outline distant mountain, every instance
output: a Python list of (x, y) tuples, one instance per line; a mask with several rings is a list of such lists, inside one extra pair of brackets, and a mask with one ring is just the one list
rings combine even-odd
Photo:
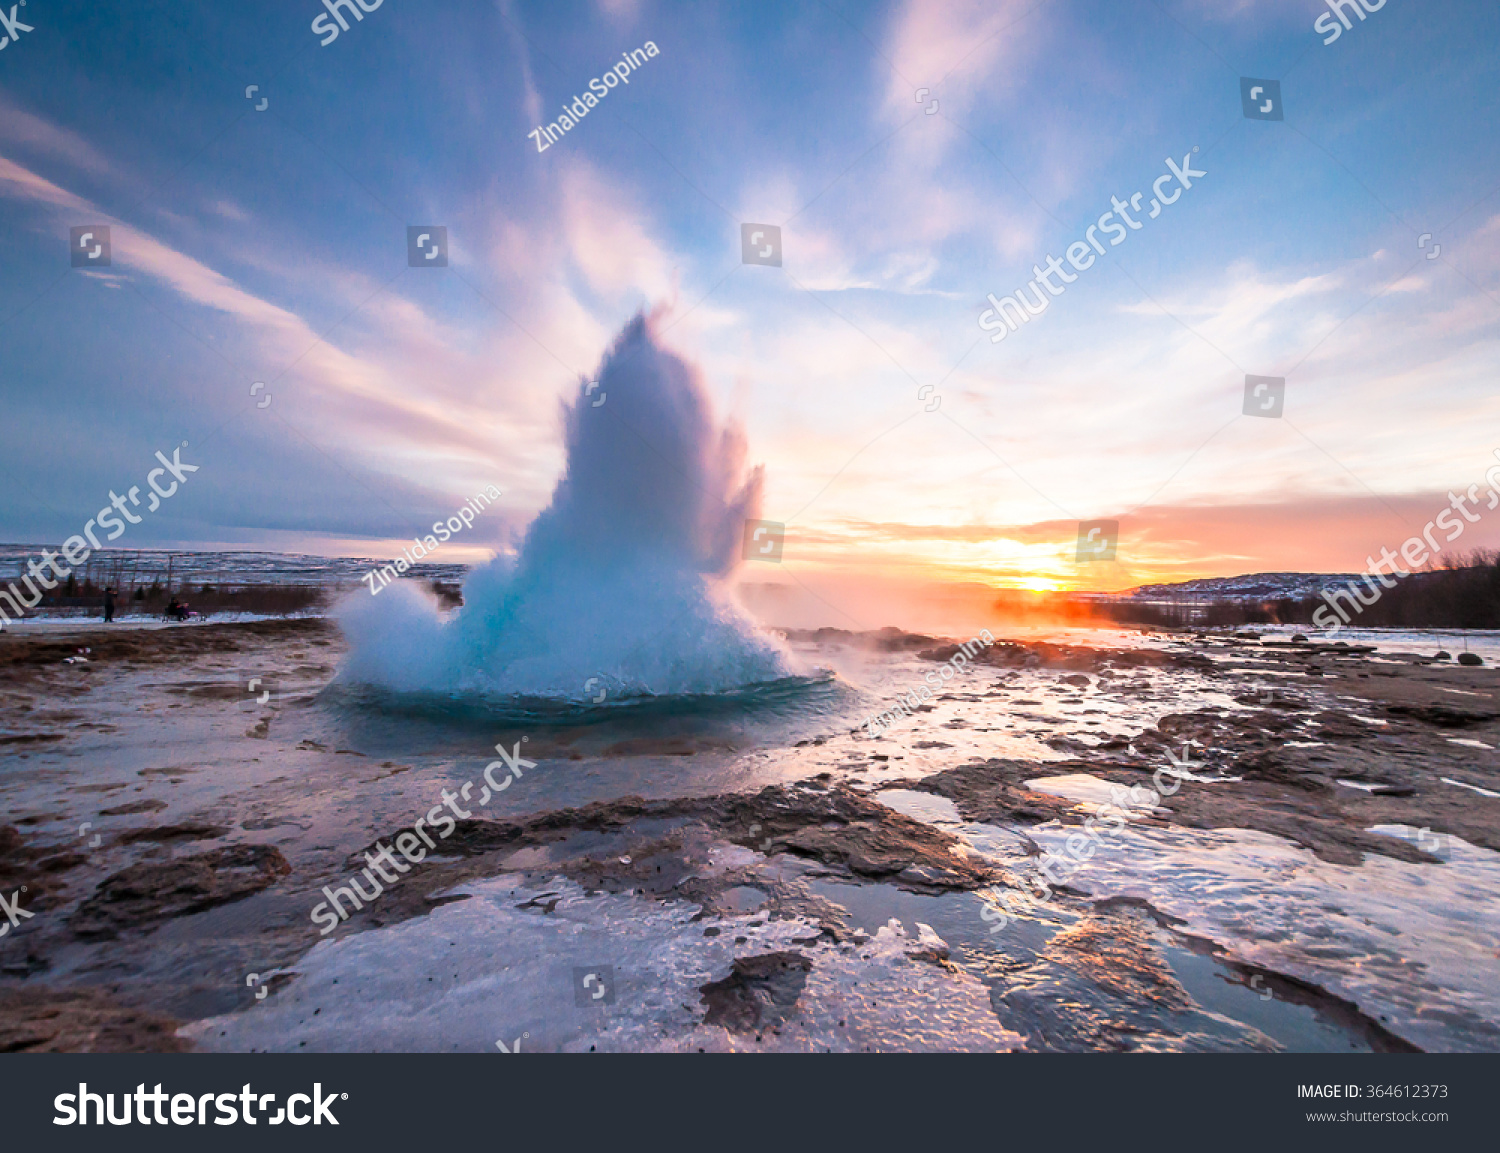
[(1319, 595), (1324, 589), (1360, 580), (1359, 574), (1338, 574), (1282, 572), (1278, 573), (1261, 573), (1139, 586), (1124, 595), (1132, 599), (1185, 601), (1302, 599)]

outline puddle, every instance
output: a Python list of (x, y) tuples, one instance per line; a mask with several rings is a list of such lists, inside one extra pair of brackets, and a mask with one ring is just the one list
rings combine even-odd
[(734, 914), (745, 914), (755, 912), (767, 903), (768, 898), (766, 893), (759, 889), (751, 886), (736, 886), (723, 891), (718, 900), (718, 904)]
[(1263, 977), (1251, 976), (1247, 986), (1245, 978), (1227, 969), (1212, 958), (1170, 946), (1166, 953), (1175, 976), (1197, 1003), (1205, 1009), (1252, 1026), (1278, 1042), (1285, 1051), (1307, 1053), (1372, 1052), (1372, 1048), (1363, 1038), (1324, 1018), (1311, 1007), (1285, 1001), (1275, 995)]
[(911, 790), (891, 789), (875, 793), (873, 799), (904, 815), (925, 823), (936, 825), (956, 825), (964, 823), (955, 803), (949, 798), (929, 793)]
[(1031, 789), (1097, 808), (1109, 805), (1122, 809), (1132, 809), (1148, 812), (1157, 806), (1151, 803), (1143, 803), (1132, 795), (1132, 791), (1085, 773), (1027, 779), (1026, 786)]
[[(996, 934), (979, 916), (984, 902), (979, 894), (916, 895), (885, 884), (859, 884), (813, 879), (808, 886), (816, 895), (847, 910), (850, 925), (872, 935), (894, 917), (910, 928), (925, 923), (950, 947), (950, 961), (985, 982), (997, 997), (1024, 985), (1034, 971), (1038, 979), (1075, 981), (1070, 990), (1073, 1012), (1111, 1024), (1119, 1011), (1108, 993), (1084, 982), (1042, 955), (1055, 936), (1079, 923), (1079, 915), (1059, 908), (1035, 905)], [(1315, 1009), (1274, 996), (1262, 977), (1254, 989), (1245, 984), (1247, 978), (1216, 960), (1168, 943), (1161, 948), (1171, 970), (1195, 1004), (1182, 1018), (1178, 1049), (1200, 1048), (1206, 1031), (1246, 1049), (1276, 1047), (1293, 1052), (1341, 1052), (1372, 1051), (1361, 1035), (1320, 1015)], [(1030, 1036), (1032, 1049), (1068, 1048), (1048, 1041), (1056, 1036), (1055, 1024), (1045, 1019), (1045, 1007), (1023, 999), (996, 1007), (1002, 1025)], [(1152, 1025), (1166, 1015), (1158, 1004), (1144, 1000), (1131, 1007)], [(1097, 996), (1097, 1005), (1087, 1000), (1091, 987)]]
[(985, 903), (977, 892), (934, 895), (914, 894), (884, 883), (860, 884), (815, 879), (807, 882), (812, 893), (847, 910), (850, 925), (872, 935), (894, 917), (907, 926), (927, 924), (950, 946), (953, 961), (983, 977), (998, 977), (1000, 963), (1030, 962), (1057, 932), (1078, 920), (1073, 913), (1037, 905), (996, 934), (988, 932), (992, 926), (980, 917)]

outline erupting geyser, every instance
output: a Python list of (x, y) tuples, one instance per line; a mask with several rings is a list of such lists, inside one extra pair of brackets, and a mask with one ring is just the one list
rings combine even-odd
[(565, 415), (566, 468), (547, 507), (530, 526), (517, 557), (499, 558), (472, 572), (464, 584), (464, 608), (447, 617), (415, 582), (399, 581), (375, 597), (356, 593), (339, 609), (339, 621), (352, 645), (343, 678), (402, 691), (464, 692), (586, 700), (606, 689), (611, 696), (711, 693), (791, 675), (785, 651), (761, 634), (733, 603), (723, 580), (738, 562), (743, 522), (759, 516), (761, 469), (745, 470), (745, 437), (735, 426), (716, 427), (699, 371), (657, 341), (654, 316), (639, 315), (626, 326), (605, 358), (593, 395), (581, 388)]

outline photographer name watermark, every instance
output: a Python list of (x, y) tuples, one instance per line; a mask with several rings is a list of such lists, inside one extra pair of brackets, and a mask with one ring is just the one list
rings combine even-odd
[(557, 120), (528, 132), (528, 137), (534, 139), (539, 153), (543, 152), (579, 123), (611, 90), (623, 83), (629, 85), (631, 73), (642, 67), (647, 60), (660, 54), (653, 41), (647, 41), (643, 48), (623, 53), (621, 60), (602, 76), (592, 79), (584, 92), (565, 104)]
[(453, 516), (444, 521), (433, 522), (432, 532), (423, 538), (414, 538), (410, 550), (403, 545), (403, 556), (365, 574), (360, 580), (368, 582), (373, 597), (421, 560), (438, 549), (440, 543), (445, 542), (465, 528), (472, 527), (476, 516), (504, 493), (495, 486), (490, 484), (485, 491), (469, 501)]
[(924, 678), (927, 683), (899, 698), (896, 706), (874, 715), (861, 722), (869, 737), (880, 737), (899, 716), (909, 716), (924, 703), (932, 698), (933, 692), (928, 686), (939, 687), (959, 673), (965, 671), (972, 656), (982, 648), (986, 648), (994, 643), (994, 638), (988, 629), (981, 629), (979, 636), (959, 647), (952, 657), (939, 668), (928, 672)]

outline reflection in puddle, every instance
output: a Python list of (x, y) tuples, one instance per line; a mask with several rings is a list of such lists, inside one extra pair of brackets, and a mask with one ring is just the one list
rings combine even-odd
[[(988, 984), (1001, 1025), (1027, 1036), (1032, 1049), (1077, 1051), (1068, 1039), (1084, 1035), (1115, 1037), (1106, 1047), (1183, 1051), (1216, 1048), (1318, 1052), (1370, 1051), (1371, 1047), (1356, 1031), (1326, 1019), (1312, 1008), (1270, 996), (1263, 980), (1251, 989), (1242, 976), (1212, 958), (1198, 955), (1176, 944), (1168, 931), (1150, 925), (1155, 948), (1186, 995), (1185, 1004), (1164, 1009), (1161, 996), (1126, 997), (1096, 956), (1074, 967), (1067, 951), (1050, 947), (1060, 934), (1080, 929), (1080, 915), (1052, 906), (1036, 906), (995, 934), (980, 916), (983, 899), (973, 892), (925, 896), (884, 884), (857, 885), (827, 880), (810, 880), (812, 893), (847, 910), (850, 925), (872, 935), (894, 917), (912, 932), (919, 923), (930, 926), (950, 947), (950, 961)], [(1055, 1006), (1067, 1000), (1071, 1020), (1059, 1025)], [(1047, 992), (1024, 996), (1028, 988)], [(1112, 1030), (1127, 1024), (1117, 1038)]]

